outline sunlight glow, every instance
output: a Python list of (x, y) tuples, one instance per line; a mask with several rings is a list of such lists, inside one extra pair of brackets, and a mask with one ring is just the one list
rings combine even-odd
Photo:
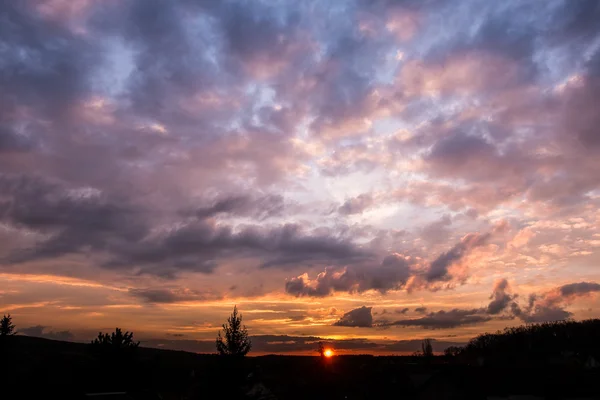
[(326, 349), (323, 354), (324, 354), (325, 357), (329, 358), (333, 356), (334, 354), (333, 350), (331, 349)]

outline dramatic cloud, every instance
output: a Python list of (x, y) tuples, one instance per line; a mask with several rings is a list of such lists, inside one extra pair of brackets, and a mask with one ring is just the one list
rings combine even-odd
[(292, 224), (267, 228), (256, 226), (245, 226), (236, 232), (230, 226), (218, 224), (211, 221), (194, 221), (169, 232), (135, 244), (119, 252), (108, 266), (112, 268), (137, 264), (148, 264), (151, 272), (159, 274), (167, 273), (171, 270), (183, 270), (188, 269), (200, 272), (211, 273), (216, 267), (216, 260), (232, 257), (251, 256), (262, 258), (260, 268), (268, 268), (292, 266), (321, 262), (339, 263), (368, 258), (369, 254), (356, 246), (347, 239), (319, 233), (304, 232), (300, 226)]
[(540, 294), (530, 294), (527, 305), (523, 307), (515, 303), (511, 304), (512, 314), (526, 322), (544, 322), (569, 319), (573, 314), (563, 308), (577, 298), (587, 296), (596, 292), (600, 292), (600, 284), (592, 282), (578, 282), (564, 285)]
[[(562, 302), (568, 301), (569, 297), (586, 295), (592, 292), (600, 291), (599, 284), (585, 282), (565, 285), (542, 295), (530, 295), (527, 306), (523, 308), (516, 302), (518, 294), (508, 294), (509, 286), (507, 279), (500, 279), (495, 284), (490, 299), (491, 301), (486, 308), (462, 309), (443, 310), (427, 313), (427, 308), (419, 307), (414, 310), (416, 313), (425, 314), (425, 316), (418, 318), (393, 321), (376, 321), (373, 326), (385, 327), (394, 326), (401, 326), (405, 327), (416, 326), (428, 329), (439, 329), (456, 328), (461, 326), (485, 323), (495, 318), (504, 319), (510, 319), (517, 317), (528, 323), (553, 321), (566, 319), (573, 314), (557, 305)], [(564, 297), (556, 298), (556, 293), (560, 293)]]
[[(146, 264), (145, 272), (168, 276), (178, 269), (190, 269), (200, 272), (211, 273), (216, 266), (215, 259), (226, 257), (233, 251), (265, 257), (262, 267), (271, 267), (312, 262), (322, 259), (333, 261), (365, 258), (368, 254), (352, 244), (349, 240), (318, 233), (314, 235), (304, 232), (300, 226), (291, 224), (270, 228), (247, 226), (235, 233), (231, 227), (203, 219), (189, 222), (161, 234), (153, 234), (144, 219), (144, 209), (136, 208), (129, 202), (109, 195), (90, 187), (70, 188), (62, 184), (31, 177), (15, 175), (0, 175), (0, 186), (4, 194), (0, 207), (0, 219), (20, 227), (39, 230), (47, 235), (47, 239), (39, 241), (33, 247), (13, 252), (10, 260), (22, 262), (34, 259), (55, 257), (92, 250), (107, 251), (109, 258), (102, 265), (112, 268)], [(220, 212), (245, 211), (265, 212), (265, 202), (251, 203), (246, 197), (233, 200), (219, 202), (209, 210), (202, 211), (203, 217)], [(275, 197), (275, 203), (280, 205), (280, 198)], [(270, 207), (273, 200), (267, 200)]]
[(372, 327), (373, 323), (372, 311), (372, 307), (363, 306), (359, 308), (352, 310), (344, 314), (338, 321), (333, 324), (336, 326), (359, 327)]
[(426, 274), (425, 278), (428, 282), (445, 281), (452, 279), (448, 272), (448, 268), (454, 263), (457, 262), (466, 255), (466, 253), (472, 249), (485, 245), (490, 238), (490, 234), (486, 234), (482, 235), (478, 234), (469, 234), (462, 238), (461, 241), (448, 251), (442, 254), (432, 261)]
[(376, 290), (383, 292), (403, 288), (410, 275), (410, 270), (408, 261), (400, 255), (396, 254), (385, 257), (381, 264), (375, 266), (364, 264), (349, 265), (341, 269), (332, 268), (320, 273), (314, 281), (310, 281), (307, 274), (292, 279), (287, 282), (285, 288), (287, 293), (299, 296), (313, 296), (322, 297), (330, 295), (335, 291), (356, 292), (363, 292), (369, 290)]
[(505, 310), (517, 296), (515, 295), (511, 295), (506, 292), (509, 288), (508, 280), (502, 279), (496, 282), (494, 286), (492, 294), (489, 298), (492, 300), (489, 304), (487, 308), (487, 313), (493, 315), (499, 314)]
[[(305, 274), (291, 279), (286, 282), (286, 292), (298, 296), (311, 296), (322, 297), (330, 295), (334, 292), (363, 292), (369, 290), (376, 290), (384, 293), (391, 290), (397, 290), (405, 288), (413, 290), (425, 287), (437, 281), (448, 281), (453, 279), (448, 270), (452, 264), (457, 262), (471, 250), (487, 244), (493, 233), (503, 228), (504, 224), (498, 224), (491, 233), (481, 234), (475, 233), (466, 235), (450, 250), (440, 255), (429, 264), (425, 273), (420, 272), (416, 261), (409, 257), (398, 254), (387, 255), (379, 265), (356, 264), (338, 268), (332, 267), (317, 275), (316, 279), (312, 280)], [(407, 282), (413, 277), (413, 283), (408, 287)]]
[(56, 257), (67, 254), (80, 252), (84, 249), (99, 250), (109, 247), (117, 248), (142, 239), (147, 232), (147, 228), (141, 216), (142, 210), (136, 210), (134, 206), (126, 201), (91, 187), (69, 187), (59, 182), (26, 175), (0, 174), (0, 190), (3, 194), (0, 200), (0, 219), (4, 222), (28, 229), (40, 231), (47, 239), (39, 241), (32, 248), (13, 252), (12, 259), (16, 261)]

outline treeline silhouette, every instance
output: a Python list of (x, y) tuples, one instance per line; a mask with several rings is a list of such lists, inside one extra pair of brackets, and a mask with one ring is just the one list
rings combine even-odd
[[(242, 323), (242, 316), (239, 312), (235, 306), (226, 324), (222, 324), (223, 334), (219, 332), (215, 343), (217, 352), (222, 357), (215, 357), (210, 369), (206, 369), (201, 381), (194, 384), (195, 378), (194, 368), (189, 370), (184, 379), (185, 385), (190, 387), (192, 391), (211, 398), (219, 396), (230, 399), (245, 398), (245, 393), (248, 389), (248, 375), (253, 372), (256, 380), (256, 372), (244, 358), (251, 348), (251, 342), (246, 328)], [(103, 372), (103, 380), (110, 382), (112, 386), (125, 389), (143, 387), (143, 382), (147, 380), (148, 376), (155, 376), (158, 380), (166, 377), (156, 376), (155, 371), (151, 371), (141, 358), (138, 351), (140, 342), (133, 339), (133, 332), (124, 332), (118, 327), (112, 333), (100, 333), (89, 345), (90, 353), (94, 357), (97, 369)]]
[[(465, 394), (532, 393), (578, 393), (582, 395), (600, 394), (595, 385), (600, 377), (600, 369), (589, 359), (600, 359), (600, 320), (568, 321), (526, 325), (480, 335), (464, 346), (447, 348), (444, 356), (434, 356), (432, 340), (424, 339), (420, 351), (411, 356), (400, 357), (346, 356), (325, 357), (325, 343), (314, 343), (322, 357), (284, 357), (278, 356), (244, 357), (252, 347), (240, 314), (235, 307), (215, 342), (217, 354), (205, 355), (140, 347), (133, 333), (116, 328), (112, 333), (101, 333), (89, 344), (64, 342), (13, 335), (17, 329), (8, 315), (0, 326), (0, 347), (3, 360), (9, 360), (1, 370), (1, 376), (23, 390), (23, 399), (46, 393), (61, 393), (62, 398), (78, 398), (79, 393), (125, 391), (129, 393), (146, 392), (169, 394), (173, 398), (189, 398), (266, 399), (272, 394), (280, 398), (312, 398), (316, 399), (347, 398), (384, 398), (387, 393), (401, 393), (406, 398), (418, 398), (429, 387), (444, 391), (461, 389)], [(412, 381), (411, 374), (430, 375), (437, 377), (427, 385), (419, 386)]]
[(491, 365), (545, 365), (570, 361), (574, 363), (585, 363), (600, 359), (600, 319), (591, 319), (578, 322), (571, 320), (526, 325), (508, 328), (498, 332), (482, 334), (469, 341), (465, 347), (451, 347), (445, 350), (446, 356), (454, 358), (458, 361)]
[[(16, 384), (26, 398), (49, 393), (60, 393), (63, 398), (78, 398), (82, 392), (175, 393), (186, 398), (247, 398), (246, 393), (261, 376), (253, 361), (244, 357), (252, 348), (246, 327), (242, 323), (242, 316), (235, 307), (230, 317), (223, 326), (223, 334), (219, 333), (216, 343), (216, 355), (199, 355), (185, 352), (169, 351), (140, 347), (140, 342), (135, 340), (134, 333), (117, 327), (112, 333), (99, 332), (96, 338), (87, 344), (56, 341), (19, 335), (10, 315), (5, 315), (0, 321), (0, 371), (0, 377)], [(27, 384), (33, 379), (37, 385)]]

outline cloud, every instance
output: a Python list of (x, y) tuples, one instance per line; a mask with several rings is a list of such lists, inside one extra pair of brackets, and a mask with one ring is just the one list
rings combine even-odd
[(564, 285), (558, 288), (560, 294), (564, 297), (576, 297), (587, 294), (595, 292), (600, 292), (600, 284), (593, 282), (581, 282), (577, 283), (573, 283)]
[(354, 309), (346, 313), (337, 321), (332, 325), (336, 326), (357, 327), (373, 327), (372, 307), (361, 306), (360, 308)]
[(338, 208), (338, 212), (344, 215), (348, 215), (361, 213), (371, 206), (374, 200), (370, 194), (362, 194), (356, 197), (346, 200), (343, 205)]
[(288, 280), (285, 287), (287, 293), (297, 296), (311, 296), (322, 297), (330, 295), (335, 291), (356, 292), (363, 292), (369, 290), (377, 290), (383, 293), (389, 290), (401, 289), (405, 284), (410, 275), (409, 263), (400, 254), (388, 255), (378, 266), (363, 264), (348, 265), (340, 269), (331, 268), (321, 272), (313, 282), (309, 279), (307, 274)]
[(506, 309), (517, 296), (515, 295), (511, 295), (506, 292), (509, 288), (508, 280), (504, 279), (501, 279), (496, 282), (494, 286), (492, 295), (489, 298), (493, 300), (489, 304), (487, 308), (487, 313), (491, 315), (495, 315), (500, 313)]
[(449, 215), (444, 215), (443, 217), (436, 221), (426, 226), (421, 230), (420, 235), (422, 238), (430, 243), (439, 243), (445, 240), (449, 235), (449, 228), (452, 223), (452, 221)]
[(508, 245), (516, 248), (520, 248), (527, 245), (537, 234), (531, 228), (527, 227), (520, 230), (513, 238)]
[(487, 244), (493, 234), (505, 229), (505, 225), (501, 223), (494, 227), (492, 231), (485, 234), (471, 233), (463, 237), (460, 242), (447, 252), (443, 253), (431, 262), (424, 273), (417, 268), (416, 261), (406, 256), (396, 253), (386, 256), (380, 264), (375, 266), (364, 263), (349, 264), (343, 267), (330, 267), (317, 275), (316, 279), (312, 280), (305, 274), (288, 280), (285, 287), (287, 293), (297, 296), (305, 296), (324, 297), (336, 292), (358, 293), (370, 290), (376, 290), (382, 293), (392, 290), (399, 290), (404, 288), (411, 290), (429, 287), (430, 283), (451, 281), (452, 277), (448, 270), (451, 265), (459, 261), (474, 248)]
[[(232, 227), (207, 220), (198, 220), (183, 223), (179, 228), (161, 233), (152, 233), (152, 227), (146, 221), (147, 215), (142, 208), (136, 207), (129, 201), (91, 187), (69, 187), (63, 183), (25, 175), (0, 174), (0, 187), (5, 194), (0, 206), (0, 219), (16, 226), (39, 231), (47, 235), (47, 239), (37, 242), (34, 247), (13, 251), (10, 262), (20, 262), (79, 253), (90, 250), (104, 254), (105, 261), (99, 263), (109, 269), (127, 269), (134, 265), (143, 266), (142, 272), (164, 276), (174, 275), (182, 269), (211, 274), (217, 266), (216, 260), (234, 254), (256, 256), (263, 259), (261, 266), (265, 268), (311, 263), (326, 260), (330, 262), (356, 260), (368, 257), (368, 253), (357, 247), (348, 239), (320, 233), (304, 232), (300, 226), (291, 224), (268, 228), (247, 225), (235, 232)], [(242, 200), (216, 203), (210, 212), (228, 211), (265, 213), (265, 201), (252, 202), (245, 198), (237, 198)], [(267, 204), (279, 206), (281, 202), (279, 197), (267, 199)]]
[(141, 289), (132, 288), (127, 291), (133, 296), (142, 299), (149, 303), (155, 303), (159, 304), (164, 303), (174, 303), (190, 301), (198, 301), (215, 300), (220, 297), (210, 294), (200, 293), (194, 290), (177, 288), (175, 289), (149, 288)]
[(407, 314), (405, 313), (409, 311), (409, 309), (407, 306), (406, 308), (398, 309), (394, 310), (394, 313), (399, 314)]
[(543, 293), (539, 294), (530, 294), (527, 305), (522, 306), (512, 302), (511, 309), (513, 315), (528, 323), (535, 322), (545, 322), (563, 320), (572, 317), (573, 314), (563, 308), (574, 300), (578, 298), (587, 296), (593, 293), (600, 292), (600, 284), (593, 282), (577, 282), (563, 285)]
[(218, 198), (212, 201), (210, 205), (198, 208), (194, 214), (199, 218), (205, 218), (214, 216), (220, 214), (226, 214), (238, 216), (249, 216), (261, 220), (273, 216), (277, 216), (282, 214), (284, 207), (284, 201), (282, 196), (278, 195), (269, 195), (254, 197), (246, 195), (238, 196), (226, 196)]
[(48, 339), (64, 341), (72, 341), (74, 338), (74, 334), (67, 330), (63, 331), (52, 331), (47, 329), (50, 327), (39, 325), (30, 327), (24, 328), (18, 330), (18, 333), (22, 334), (27, 336), (40, 337)]
[(162, 270), (169, 272), (169, 263), (172, 270), (194, 270), (200, 272), (212, 272), (216, 266), (216, 260), (229, 257), (254, 256), (264, 260), (258, 265), (262, 268), (283, 268), (322, 262), (340, 263), (367, 258), (369, 254), (353, 244), (350, 240), (321, 233), (305, 232), (300, 226), (292, 224), (272, 227), (245, 226), (236, 231), (232, 227), (209, 221), (195, 221), (177, 229), (147, 241), (139, 242), (119, 253), (111, 266), (115, 267), (132, 264), (148, 264), (151, 272), (158, 273)]
[(437, 95), (442, 97), (479, 95), (484, 96), (497, 92), (508, 87), (516, 87), (532, 75), (528, 65), (522, 64), (487, 49), (480, 51), (471, 48), (459, 53), (442, 56), (437, 56), (438, 60), (428, 60), (424, 62), (418, 59), (409, 61), (405, 64), (400, 73), (398, 79), (408, 94), (415, 96)]
[(435, 312), (431, 312), (420, 318), (399, 320), (391, 322), (383, 323), (379, 326), (399, 326), (406, 327), (415, 326), (427, 329), (442, 329), (455, 328), (460, 326), (477, 325), (491, 320), (492, 318), (484, 313), (483, 309), (470, 309), (466, 310), (458, 309), (453, 309), (448, 311), (442, 310)]
[(34, 140), (26, 134), (14, 132), (12, 127), (7, 126), (3, 126), (0, 123), (0, 153), (26, 152), (32, 150), (35, 145)]
[(332, 262), (364, 258), (366, 254), (347, 240), (325, 235), (304, 233), (299, 226), (290, 224), (269, 229), (256, 226), (247, 226), (236, 232), (230, 227), (206, 221), (197, 221), (165, 235), (146, 242), (141, 242), (119, 254), (113, 265), (124, 265), (138, 263), (168, 266), (163, 264), (169, 261), (174, 269), (190, 269), (202, 272), (212, 272), (216, 266), (215, 260), (227, 257), (229, 253), (234, 256), (248, 255), (263, 258), (261, 268), (281, 268), (326, 260)]
[(446, 137), (435, 143), (429, 154), (425, 157), (425, 161), (429, 166), (438, 170), (437, 173), (441, 175), (452, 176), (463, 176), (467, 175), (471, 176), (476, 180), (478, 174), (482, 174), (482, 178), (490, 177), (486, 169), (492, 164), (489, 162), (497, 157), (497, 151), (494, 146), (481, 137), (467, 134), (462, 132), (458, 132), (453, 135)]
[(0, 183), (5, 198), (9, 198), (2, 203), (2, 216), (6, 220), (17, 225), (22, 225), (43, 230), (55, 228), (81, 229), (87, 226), (93, 226), (100, 230), (105, 229), (111, 229), (117, 217), (124, 217), (120, 214), (130, 211), (103, 195), (101, 191), (86, 187), (68, 188), (60, 183), (38, 177), (25, 175), (1, 174)]
[[(427, 329), (444, 329), (481, 324), (492, 320), (496, 318), (514, 318), (516, 315), (527, 320), (527, 322), (550, 317), (561, 316), (556, 310), (540, 309), (538, 314), (534, 317), (530, 317), (530, 311), (523, 311), (515, 301), (518, 295), (509, 294), (509, 285), (507, 279), (500, 279), (495, 282), (490, 298), (491, 302), (484, 308), (440, 310), (427, 313), (427, 307), (417, 307), (414, 311), (419, 314), (425, 314), (423, 317), (390, 321), (376, 321), (374, 326), (378, 327), (401, 326), (406, 327), (415, 326)], [(530, 298), (531, 304), (527, 310), (531, 310), (536, 297), (534, 296)], [(505, 312), (503, 315), (498, 315)]]
[[(65, 115), (70, 104), (85, 94), (88, 89), (86, 85), (87, 74), (92, 73), (100, 63), (99, 47), (93, 45), (63, 26), (40, 19), (30, 8), (31, 3), (14, 4), (3, 6), (5, 22), (0, 30), (0, 35), (3, 39), (3, 62), (0, 68), (0, 81), (4, 90), (0, 98), (5, 106), (5, 110), (14, 110), (20, 106), (27, 105), (40, 111), (50, 118)], [(55, 46), (46, 46), (50, 40), (55, 41)]]
[(519, 316), (524, 322), (531, 323), (549, 322), (556, 321), (565, 320), (573, 315), (571, 312), (567, 311), (560, 307), (554, 306), (537, 305), (533, 307), (533, 311), (527, 314), (520, 314)]
[(35, 247), (13, 252), (10, 258), (14, 262), (57, 257), (65, 254), (82, 252), (86, 248), (98, 251), (111, 247), (117, 248), (133, 241), (141, 240), (147, 232), (147, 228), (140, 217), (141, 211), (137, 210), (128, 202), (91, 187), (69, 187), (59, 182), (34, 176), (7, 174), (0, 174), (0, 187), (4, 195), (0, 205), (0, 220), (16, 226), (39, 231), (47, 236), (46, 240), (35, 243)]
[(442, 254), (432, 261), (427, 272), (424, 277), (427, 282), (446, 281), (451, 279), (448, 269), (452, 264), (460, 260), (472, 249), (486, 245), (491, 236), (491, 233), (483, 234), (474, 233), (464, 236), (458, 244), (448, 251)]

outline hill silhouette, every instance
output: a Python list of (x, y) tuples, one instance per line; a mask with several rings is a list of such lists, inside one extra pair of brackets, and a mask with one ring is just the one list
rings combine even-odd
[(255, 399), (365, 399), (399, 397), (410, 399), (431, 398), (487, 398), (491, 396), (534, 395), (549, 398), (600, 398), (600, 369), (589, 362), (598, 351), (597, 334), (600, 320), (578, 321), (523, 326), (477, 337), (453, 356), (336, 356), (326, 360), (316, 356), (268, 356), (233, 358), (214, 355), (139, 347), (133, 357), (115, 359), (110, 356), (98, 356), (88, 344), (67, 342), (23, 336), (6, 337), (1, 341), (2, 379), (19, 392), (13, 398), (47, 397), (69, 399), (81, 398), (86, 393), (111, 392), (127, 392), (131, 398), (147, 399), (160, 397), (172, 399), (228, 398)]

